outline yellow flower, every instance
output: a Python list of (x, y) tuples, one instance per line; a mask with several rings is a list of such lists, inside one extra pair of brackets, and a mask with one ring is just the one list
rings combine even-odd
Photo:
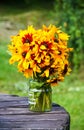
[(63, 80), (65, 75), (70, 73), (71, 69), (70, 70), (68, 59), (70, 50), (71, 52), (72, 50), (72, 48), (68, 48), (67, 41), (68, 43), (69, 37), (66, 33), (65, 33), (60, 30), (60, 29), (53, 25), (49, 25), (48, 27), (44, 25), (43, 25), (42, 29), (36, 29), (32, 26), (28, 26), (28, 28), (24, 30), (20, 30), (18, 34), (19, 35), (13, 36), (11, 38), (11, 44), (8, 45), (8, 48), (11, 53), (11, 57), (9, 61), (11, 65), (12, 64), (16, 62), (17, 62), (17, 64), (18, 70), (24, 74), (24, 76), (29, 77), (38, 78), (38, 79), (42, 77), (42, 78), (46, 79), (46, 82), (48, 82), (52, 84), (58, 84), (58, 82)]
[(61, 40), (65, 40), (65, 41), (69, 39), (69, 36), (65, 33), (59, 33), (58, 35)]

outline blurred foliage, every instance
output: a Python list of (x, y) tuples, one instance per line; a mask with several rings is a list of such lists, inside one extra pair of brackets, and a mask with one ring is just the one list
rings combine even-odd
[(67, 32), (70, 36), (70, 41), (69, 46), (74, 48), (74, 50), (71, 56), (71, 59), (70, 59), (72, 63), (72, 67), (73, 65), (75, 70), (79, 69), (79, 70), (83, 69), (84, 59), (84, 47), (83, 34), (84, 30), (83, 25), (83, 21), (84, 9), (83, 11), (84, 4), (83, 0), (75, 0), (77, 1), (69, 0), (55, 0), (54, 5), (54, 10), (51, 14), (51, 17), (53, 17), (54, 21), (58, 21), (58, 23), (57, 24), (62, 26), (63, 31)]
[(0, 4), (2, 4), (14, 7), (15, 5), (15, 7), (24, 8), (24, 9), (27, 8), (27, 10), (30, 10), (37, 9), (35, 10), (40, 9), (44, 9), (42, 8), (47, 9), (52, 9), (54, 6), (54, 0), (53, 1), (51, 0), (41, 0), (43, 1), (37, 0), (2, 0), (4, 1), (0, 1)]

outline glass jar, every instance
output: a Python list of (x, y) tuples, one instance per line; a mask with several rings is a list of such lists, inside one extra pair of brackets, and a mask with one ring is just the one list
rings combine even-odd
[(42, 82), (39, 82), (35, 80), (31, 80), (30, 82), (28, 96), (29, 106), (29, 110), (39, 112), (44, 112), (51, 111), (52, 107), (52, 90), (50, 84)]

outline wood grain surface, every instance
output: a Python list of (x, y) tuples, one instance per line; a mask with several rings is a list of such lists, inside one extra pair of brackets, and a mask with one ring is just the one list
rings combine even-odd
[(12, 95), (0, 94), (0, 130), (70, 130), (70, 116), (68, 112), (62, 107), (60, 105), (56, 104), (53, 103), (52, 106), (52, 111), (48, 112), (41, 113), (39, 112), (40, 113), (34, 112), (32, 112), (28, 110), (28, 98), (26, 97), (21, 97), (14, 95)]

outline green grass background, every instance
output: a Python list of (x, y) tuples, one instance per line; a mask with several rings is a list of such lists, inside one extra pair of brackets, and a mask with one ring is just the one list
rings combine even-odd
[[(0, 93), (4, 93), (15, 94), (21, 96), (28, 96), (27, 85), (27, 80), (20, 72), (19, 74), (15, 65), (11, 65), (9, 64), (9, 60), (10, 56), (7, 50), (8, 43), (10, 42), (10, 36), (17, 33), (19, 29), (25, 29), (28, 24), (32, 24), (37, 27), (39, 27), (43, 24), (45, 24), (47, 25), (54, 22), (48, 15), (48, 13), (49, 11), (45, 9), (36, 10), (30, 10), (24, 9), (24, 10), (16, 8), (12, 8), (5, 5), (6, 6), (1, 6), (0, 11)], [(71, 120), (71, 130), (84, 130), (84, 84), (83, 71), (82, 74), (78, 73), (73, 70), (70, 76), (65, 77), (65, 80), (59, 84), (59, 86), (51, 88), (53, 89), (53, 91), (52, 98), (55, 103), (59, 104), (65, 108), (70, 114)]]

